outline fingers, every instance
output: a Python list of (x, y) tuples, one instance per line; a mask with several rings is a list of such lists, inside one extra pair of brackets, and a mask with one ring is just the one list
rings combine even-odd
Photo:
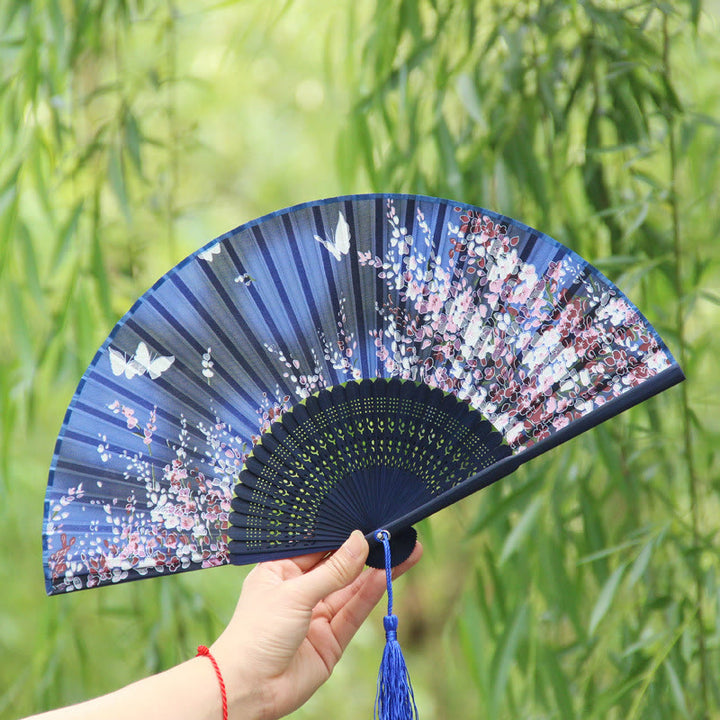
[(341, 589), (353, 582), (361, 574), (369, 549), (368, 544), (360, 530), (355, 530), (344, 544), (334, 553), (315, 567), (304, 574), (289, 581), (288, 585), (292, 584), (292, 589), (308, 608), (312, 608), (331, 593)]
[[(386, 586), (385, 571), (375, 570), (370, 571), (353, 585), (355, 593), (351, 595), (347, 593), (351, 588), (344, 589), (327, 598), (326, 603), (334, 617), (330, 620), (331, 629), (341, 649), (344, 650), (354, 635), (373, 609), (385, 594)], [(418, 541), (409, 558), (393, 570), (393, 577), (398, 577), (418, 562), (422, 555), (422, 546)]]
[[(376, 585), (380, 596), (384, 593), (386, 586), (385, 570), (366, 568), (362, 575), (350, 585), (335, 592), (325, 598), (324, 604), (326, 611), (326, 616), (331, 620), (353, 596), (359, 592), (361, 588), (367, 581)], [(391, 571), (393, 579), (399, 577), (419, 561), (422, 555), (423, 547), (418, 541), (409, 558)]]
[(300, 556), (287, 560), (298, 567), (298, 569), (303, 573), (307, 572), (314, 567), (330, 554), (328, 551), (323, 551)]

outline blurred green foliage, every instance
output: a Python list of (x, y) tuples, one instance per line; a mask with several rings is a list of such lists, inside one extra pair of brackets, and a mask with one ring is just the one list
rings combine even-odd
[[(427, 551), (422, 567), (398, 586), (401, 632), (423, 717), (701, 719), (720, 717), (719, 411), (718, 386), (720, 123), (718, 5), (690, 0), (589, 1), (401, 0), (262, 2), (258, 0), (12, 0), (0, 3), (0, 576), (0, 717), (11, 718), (99, 694), (188, 657), (198, 643), (213, 640), (232, 610), (244, 572), (228, 568), (52, 599), (45, 599), (39, 558), (42, 500), (54, 439), (77, 381), (114, 322), (159, 275), (210, 238), (256, 216), (297, 202), (349, 192), (384, 191), (428, 193), (483, 205), (543, 229), (597, 265), (644, 310), (681, 362), (689, 381), (536, 460), (499, 484), (421, 524)], [(382, 642), (379, 621), (364, 626), (331, 680), (295, 717), (369, 718)]]

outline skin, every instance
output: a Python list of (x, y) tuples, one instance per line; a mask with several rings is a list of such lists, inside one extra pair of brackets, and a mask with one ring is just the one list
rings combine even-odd
[[(385, 572), (364, 567), (369, 547), (362, 533), (356, 529), (340, 549), (328, 556), (321, 553), (259, 564), (247, 575), (233, 616), (226, 628), (210, 649), (220, 668), (226, 685), (230, 720), (274, 720), (285, 716), (302, 705), (329, 677), (354, 634), (383, 596), (385, 589)], [(151, 717), (155, 720), (217, 720), (222, 717), (221, 698), (217, 679), (209, 658), (197, 657), (162, 673), (144, 679), (105, 696), (33, 717), (44, 720), (118, 720), (130, 717)], [(419, 560), (423, 550), (418, 542), (410, 558), (394, 570), (393, 575), (399, 576)]]

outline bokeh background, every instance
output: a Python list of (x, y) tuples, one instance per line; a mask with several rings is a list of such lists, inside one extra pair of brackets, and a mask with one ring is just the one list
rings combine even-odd
[[(196, 644), (212, 642), (231, 614), (245, 570), (225, 568), (47, 599), (43, 589), (40, 536), (45, 483), (56, 434), (79, 377), (115, 322), (159, 275), (214, 236), (266, 212), (320, 197), (372, 191), (417, 192), (462, 200), (517, 217), (549, 233), (601, 268), (650, 318), (683, 366), (689, 381), (530, 463), (497, 485), (420, 524), (427, 553), (420, 568), (397, 584), (401, 634), (423, 718), (702, 720), (720, 717), (720, 408), (718, 376), (720, 296), (720, 8), (717, 0), (287, 0), (0, 0), (0, 718), (14, 718), (99, 694), (194, 655)], [(359, 633), (331, 680), (294, 718), (370, 718), (383, 637), (378, 614)]]

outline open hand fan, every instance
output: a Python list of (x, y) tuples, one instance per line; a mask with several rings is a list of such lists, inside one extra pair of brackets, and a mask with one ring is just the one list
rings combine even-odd
[(510, 473), (522, 463), (683, 379), (681, 370), (654, 329), (618, 289), (584, 260), (546, 235), (490, 211), (426, 197), (379, 195), (338, 198), (298, 206), (255, 220), (209, 243), (159, 279), (116, 325), (86, 371), (71, 402), (55, 447), (45, 505), (43, 553), (48, 594), (230, 563), (241, 564), (336, 548), (359, 526), (373, 542), (372, 564), (382, 565), (384, 548), (372, 535), (379, 527), (390, 531), (394, 562), (400, 562), (415, 542), (411, 524)]

